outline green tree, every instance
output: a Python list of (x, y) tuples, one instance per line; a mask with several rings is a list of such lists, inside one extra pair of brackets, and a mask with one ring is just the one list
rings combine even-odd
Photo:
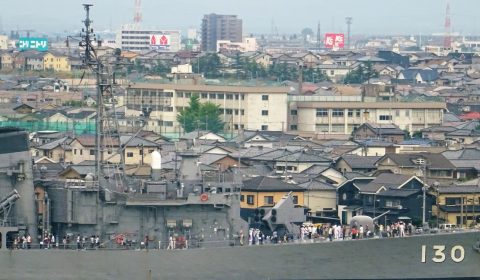
[(168, 63), (163, 63), (165, 62), (158, 61), (154, 67), (152, 68), (150, 72), (153, 74), (166, 74), (170, 73), (171, 67)]
[[(210, 102), (206, 102), (206, 103), (201, 104), (200, 109), (198, 116), (198, 122), (199, 124), (204, 124), (205, 126), (204, 125), (205, 130), (208, 130), (214, 132), (218, 132), (222, 131), (224, 127), (224, 123), (222, 121), (220, 117), (220, 110), (219, 106), (215, 104)], [(203, 125), (198, 127), (203, 129)]]
[(377, 71), (373, 69), (372, 64), (371, 62), (368, 62), (364, 64), (361, 64), (355, 69), (351, 71), (345, 76), (344, 81), (345, 84), (361, 84), (365, 82), (369, 82), (371, 78), (375, 78), (379, 75)]
[(219, 106), (209, 102), (204, 103), (200, 103), (198, 96), (195, 95), (190, 98), (189, 107), (180, 112), (177, 116), (177, 120), (181, 125), (185, 132), (189, 132), (193, 131), (197, 129), (203, 129), (208, 130), (214, 132), (219, 132), (223, 130), (224, 124), (221, 119), (220, 116)]
[(194, 67), (194, 70), (198, 73), (202, 73), (208, 78), (216, 78), (220, 76), (220, 69), (222, 66), (220, 59), (220, 57), (215, 53), (208, 53), (198, 59), (197, 63), (197, 67)]

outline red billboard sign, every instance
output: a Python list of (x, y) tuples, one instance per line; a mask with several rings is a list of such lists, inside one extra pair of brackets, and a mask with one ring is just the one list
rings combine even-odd
[(159, 35), (153, 34), (151, 35), (150, 36), (150, 47), (153, 48), (157, 49), (168, 50), (170, 47), (170, 35), (166, 35), (162, 34)]
[(326, 33), (325, 36), (325, 41), (324, 43), (326, 48), (344, 48), (344, 34), (328, 33)]

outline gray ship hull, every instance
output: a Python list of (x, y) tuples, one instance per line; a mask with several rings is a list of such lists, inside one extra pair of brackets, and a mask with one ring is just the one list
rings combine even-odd
[[(56, 250), (20, 250), (0, 252), (0, 279), (229, 279), (400, 279), (480, 279), (480, 253), (478, 249), (479, 232), (466, 232), (461, 233), (426, 235), (398, 238), (289, 244), (179, 250), (119, 251), (96, 250), (88, 251)], [(436, 250), (434, 246), (445, 246), (443, 250)]]

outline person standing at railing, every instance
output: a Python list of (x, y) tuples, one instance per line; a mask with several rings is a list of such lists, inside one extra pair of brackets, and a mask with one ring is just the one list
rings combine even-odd
[(27, 242), (26, 237), (24, 234), (21, 238), (22, 244), (22, 249), (27, 249)]
[(78, 250), (82, 249), (81, 248), (81, 238), (79, 234), (78, 234), (76, 239), (77, 249)]
[(29, 233), (26, 238), (27, 244), (27, 249), (31, 249), (32, 238), (31, 237)]
[(146, 248), (148, 251), (149, 242), (149, 238), (147, 234), (144, 239), (145, 250)]
[(167, 250), (173, 250), (174, 248), (174, 244), (173, 237), (174, 236), (170, 235), (169, 240), (169, 244), (167, 248)]
[(239, 236), (239, 241), (241, 246), (245, 245), (244, 244), (244, 239), (243, 241), (244, 237), (244, 234), (242, 229), (240, 229)]

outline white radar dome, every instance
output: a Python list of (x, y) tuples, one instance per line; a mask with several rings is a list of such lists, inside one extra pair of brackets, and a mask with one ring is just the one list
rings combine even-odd
[(156, 170), (160, 170), (161, 168), (161, 154), (157, 151), (153, 151), (151, 154), (151, 159), (152, 157), (151, 164), (152, 169)]

